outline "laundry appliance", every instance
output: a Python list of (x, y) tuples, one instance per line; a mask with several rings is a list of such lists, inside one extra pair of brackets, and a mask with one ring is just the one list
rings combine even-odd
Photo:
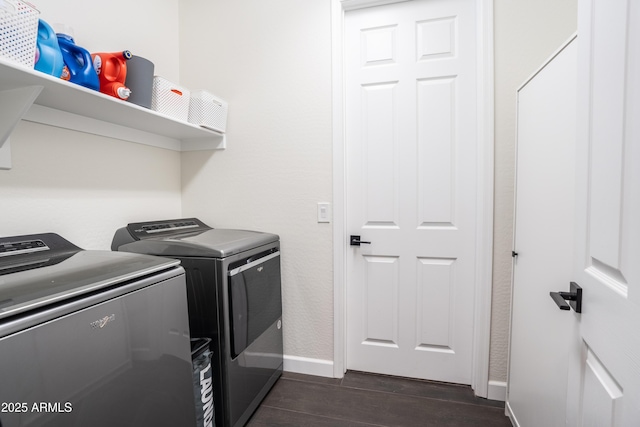
[(55, 233), (0, 238), (0, 406), (0, 427), (35, 427), (192, 426), (196, 423), (184, 269), (173, 259), (107, 251), (82, 250)]
[(211, 228), (196, 218), (132, 223), (116, 231), (112, 244), (113, 250), (165, 256), (179, 259), (186, 272), (190, 330), (193, 335), (211, 339), (212, 365), (214, 369), (214, 406), (216, 426), (234, 427), (244, 425), (282, 373), (283, 355), (280, 253), (279, 237), (274, 234), (253, 231)]

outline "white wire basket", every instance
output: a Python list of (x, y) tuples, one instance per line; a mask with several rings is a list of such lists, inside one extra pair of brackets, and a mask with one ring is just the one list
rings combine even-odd
[(9, 60), (30, 68), (34, 67), (35, 60), (38, 29), (38, 21), (40, 12), (31, 5), (27, 3), (17, 0), (0, 0), (0, 56)]
[(226, 131), (226, 127), (228, 106), (227, 102), (204, 90), (191, 92), (189, 111), (189, 122), (209, 129), (223, 133)]
[(185, 122), (188, 122), (189, 110), (190, 90), (175, 84), (160, 76), (154, 76), (151, 106), (152, 110)]

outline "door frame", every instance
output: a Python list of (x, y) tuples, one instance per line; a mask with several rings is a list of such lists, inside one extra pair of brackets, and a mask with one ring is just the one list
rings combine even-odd
[[(492, 285), (493, 239), (494, 144), (494, 92), (493, 51), (493, 0), (478, 0), (477, 5), (477, 62), (478, 66), (477, 87), (477, 115), (478, 167), (476, 204), (477, 208), (476, 259), (474, 312), (472, 387), (478, 397), (489, 397), (489, 364)], [(346, 202), (345, 108), (344, 29), (345, 12), (375, 6), (403, 2), (412, 0), (331, 0), (332, 93), (333, 189), (334, 319), (334, 352), (333, 373), (336, 378), (342, 378), (346, 370), (346, 257), (347, 253)]]

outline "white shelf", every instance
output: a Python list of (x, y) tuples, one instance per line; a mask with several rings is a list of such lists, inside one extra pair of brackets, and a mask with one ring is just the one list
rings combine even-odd
[[(224, 149), (226, 145), (226, 135), (175, 119), (145, 108), (86, 88), (22, 66), (0, 58), (0, 115), (5, 117), (23, 115), (14, 120), (0, 120), (0, 151), (18, 121), (22, 119), (75, 130), (178, 151), (188, 151), (218, 149)], [(15, 98), (21, 99), (22, 105)]]

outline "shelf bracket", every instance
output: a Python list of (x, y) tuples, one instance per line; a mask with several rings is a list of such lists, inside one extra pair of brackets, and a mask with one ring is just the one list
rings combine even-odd
[(202, 138), (186, 139), (181, 140), (181, 151), (187, 151), (214, 150), (220, 150), (226, 148), (226, 134), (221, 134), (206, 138)]
[(42, 90), (44, 86), (28, 86), (14, 89), (4, 90), (0, 91), (0, 169), (11, 169), (11, 152), (9, 138), (15, 127), (27, 112)]

